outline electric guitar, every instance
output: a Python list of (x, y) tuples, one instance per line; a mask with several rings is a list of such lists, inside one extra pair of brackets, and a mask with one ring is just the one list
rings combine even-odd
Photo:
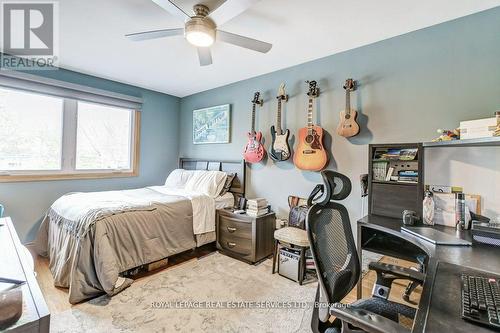
[(285, 85), (286, 84), (282, 83), (279, 88), (277, 97), (278, 101), (277, 121), (276, 126), (272, 126), (271, 129), (272, 142), (269, 150), (271, 158), (276, 161), (287, 161), (290, 157), (290, 149), (288, 143), (289, 134), (289, 130), (287, 129), (283, 131), (281, 127), (281, 119), (282, 101), (287, 102), (288, 100), (288, 96), (285, 92)]
[(312, 120), (313, 116), (313, 105), (315, 100), (319, 95), (319, 90), (316, 81), (306, 81), (309, 85), (309, 90), (307, 94), (309, 98), (308, 107), (308, 123), (306, 127), (300, 129), (298, 135), (298, 144), (294, 156), (294, 163), (296, 167), (303, 170), (318, 171), (322, 170), (326, 166), (328, 159), (326, 152), (323, 146), (323, 129), (316, 125), (314, 125)]
[(355, 82), (351, 79), (347, 79), (343, 87), (346, 91), (346, 109), (340, 112), (340, 120), (339, 124), (337, 128), (337, 134), (346, 138), (355, 136), (360, 132), (360, 128), (356, 121), (357, 116), (357, 112), (355, 110), (351, 110), (350, 103), (350, 92), (355, 90)]
[(245, 161), (251, 163), (257, 163), (261, 161), (264, 157), (266, 153), (261, 141), (262, 139), (262, 132), (255, 132), (255, 117), (256, 105), (262, 106), (263, 104), (262, 99), (259, 99), (261, 93), (256, 92), (252, 101), (252, 127), (251, 132), (247, 132), (248, 140), (244, 150), (243, 155)]

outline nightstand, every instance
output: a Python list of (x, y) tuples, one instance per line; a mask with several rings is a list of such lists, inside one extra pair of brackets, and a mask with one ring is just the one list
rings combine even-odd
[(272, 212), (258, 217), (252, 217), (245, 214), (235, 214), (232, 209), (217, 209), (216, 220), (217, 247), (221, 253), (225, 254), (252, 264), (270, 256), (273, 254), (274, 241), (273, 236), (275, 228), (275, 213)]

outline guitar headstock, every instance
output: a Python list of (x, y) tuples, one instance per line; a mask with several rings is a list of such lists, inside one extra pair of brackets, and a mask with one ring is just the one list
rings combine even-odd
[(260, 99), (260, 92), (255, 92), (254, 97), (252, 101), (252, 102), (254, 105), (258, 105), (262, 106), (263, 105), (263, 101), (264, 100)]
[(346, 80), (344, 85), (343, 86), (344, 89), (349, 92), (352, 91), (354, 91), (356, 89), (355, 85), (355, 81), (351, 78), (350, 78)]
[(285, 83), (281, 83), (280, 88), (279, 86), (277, 98), (278, 100), (282, 100), (286, 101), (288, 100), (288, 96), (285, 91)]
[(314, 81), (307, 81), (305, 82), (309, 85), (309, 89), (307, 95), (312, 98), (314, 97), (318, 97), (319, 95), (319, 89), (317, 86), (317, 82), (313, 80)]

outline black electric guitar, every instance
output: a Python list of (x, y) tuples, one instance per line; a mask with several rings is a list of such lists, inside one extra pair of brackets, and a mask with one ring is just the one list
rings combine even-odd
[(289, 159), (291, 154), (290, 149), (288, 142), (289, 134), (289, 130), (287, 129), (283, 131), (281, 127), (281, 117), (282, 103), (288, 101), (288, 96), (285, 92), (285, 85), (286, 84), (282, 83), (279, 88), (277, 97), (278, 103), (277, 120), (276, 127), (272, 125), (271, 130), (272, 142), (269, 150), (271, 158), (276, 161), (285, 161)]

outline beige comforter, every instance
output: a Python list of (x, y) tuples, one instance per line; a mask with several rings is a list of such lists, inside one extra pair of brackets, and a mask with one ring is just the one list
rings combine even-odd
[[(120, 277), (120, 273), (132, 268), (164, 258), (197, 247), (193, 230), (193, 212), (191, 200), (185, 196), (162, 193), (151, 188), (122, 191), (128, 196), (137, 198), (142, 204), (128, 206), (101, 214), (94, 214), (99, 218), (81, 223), (86, 229), (68, 227), (68, 222), (53, 209), (43, 221), (36, 239), (36, 246), (39, 254), (50, 257), (49, 265), (56, 286), (69, 288), (69, 301), (73, 304), (106, 293), (112, 296), (130, 285), (132, 280)], [(145, 205), (146, 200), (149, 204)]]

